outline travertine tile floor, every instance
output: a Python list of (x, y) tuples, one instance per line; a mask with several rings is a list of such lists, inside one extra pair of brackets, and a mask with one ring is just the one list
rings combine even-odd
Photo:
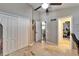
[(77, 50), (64, 49), (63, 47), (61, 48), (55, 45), (50, 44), (46, 43), (38, 43), (40, 42), (36, 43), (32, 46), (27, 47), (12, 53), (7, 56), (77, 56)]

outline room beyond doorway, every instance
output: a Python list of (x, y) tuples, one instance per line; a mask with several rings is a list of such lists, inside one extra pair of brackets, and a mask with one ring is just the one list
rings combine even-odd
[(72, 46), (71, 42), (72, 42), (70, 33), (72, 32), (71, 24), (72, 20), (71, 22), (72, 18), (73, 17), (62, 17), (64, 18), (59, 18), (58, 21), (58, 46), (64, 48), (69, 49), (73, 48), (70, 46)]
[(0, 25), (0, 56), (2, 56), (3, 52), (3, 27), (1, 23)]

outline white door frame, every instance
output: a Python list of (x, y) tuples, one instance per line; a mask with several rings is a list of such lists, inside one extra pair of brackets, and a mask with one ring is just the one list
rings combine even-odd
[[(60, 22), (61, 23), (60, 21), (65, 18), (70, 18), (70, 34), (72, 33), (72, 16), (65, 16), (67, 17), (62, 17), (58, 18), (58, 44), (59, 44), (59, 40), (63, 38), (59, 38), (61, 37), (60, 33), (61, 31), (61, 35), (62, 34), (61, 30), (59, 30), (60, 27), (61, 29), (60, 25), (61, 26)], [(70, 49), (72, 49), (72, 39), (71, 34), (70, 37)]]

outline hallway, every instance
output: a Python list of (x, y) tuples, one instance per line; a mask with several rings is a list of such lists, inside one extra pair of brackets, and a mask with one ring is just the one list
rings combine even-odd
[(77, 56), (77, 50), (71, 50), (62, 48), (55, 45), (51, 45), (50, 43), (38, 43), (40, 42), (36, 43), (32, 46), (26, 47), (20, 50), (17, 50), (17, 51), (7, 55), (8, 56), (16, 56), (14, 55), (19, 56)]
[[(78, 55), (77, 52), (75, 45), (72, 39), (71, 33), (76, 33), (74, 34), (78, 37), (76, 38), (79, 39), (79, 4), (71, 3), (73, 4), (67, 3), (60, 3), (58, 6), (58, 3), (52, 3), (53, 4), (50, 3), (46, 3), (50, 8), (45, 9), (43, 8), (42, 7), (43, 3), (36, 3), (38, 4), (32, 3), (26, 3), (20, 4), (22, 3), (16, 4), (18, 3), (11, 4), (7, 3), (9, 4), (3, 3), (4, 4), (0, 4), (0, 23), (1, 23), (3, 27), (1, 31), (0, 29), (1, 34), (0, 32), (0, 53), (2, 48), (2, 52), (3, 56), (33, 56), (76, 56)], [(51, 6), (54, 5), (54, 4), (57, 6), (53, 7)], [(41, 41), (45, 41), (46, 42), (41, 42)], [(41, 8), (38, 8), (39, 7)], [(36, 43), (33, 43), (34, 42)]]

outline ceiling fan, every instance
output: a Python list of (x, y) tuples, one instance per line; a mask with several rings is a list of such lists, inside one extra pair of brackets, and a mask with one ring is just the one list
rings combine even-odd
[(43, 4), (35, 9), (34, 10), (36, 11), (41, 8), (45, 9), (46, 13), (48, 13), (49, 12), (48, 7), (52, 5), (54, 6), (61, 5), (63, 4), (61, 3), (47, 3)]

